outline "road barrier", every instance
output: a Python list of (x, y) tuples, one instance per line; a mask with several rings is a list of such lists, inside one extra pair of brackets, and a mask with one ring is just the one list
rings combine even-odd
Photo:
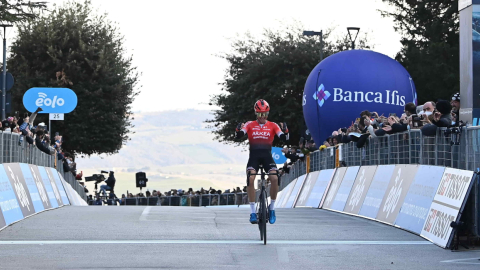
[[(145, 205), (168, 206), (213, 206), (232, 205), (236, 205), (249, 204), (248, 200), (247, 193), (243, 192), (241, 193), (234, 193), (212, 194), (173, 196), (161, 196), (140, 197), (121, 199), (118, 200), (118, 205)], [(93, 205), (93, 201), (88, 202)], [(112, 205), (116, 205), (115, 203)]]
[[(449, 168), (441, 166), (399, 164), (397, 165), (378, 165), (357, 166), (336, 168), (333, 177), (331, 169), (318, 172), (312, 172), (291, 182), (279, 196), (277, 207), (289, 208), (306, 206), (307, 201), (317, 203), (309, 206), (343, 213), (375, 220), (390, 225), (404, 229), (421, 236), (446, 249), (451, 246), (454, 232), (451, 223), (459, 224), (463, 212), (473, 221), (468, 224), (476, 231), (478, 237), (478, 208), (470, 209), (471, 213), (463, 210), (467, 204), (467, 196), (471, 190), (478, 189), (472, 193), (471, 198), (477, 198), (470, 206), (478, 205), (478, 196), (479, 176), (472, 171)], [(328, 182), (325, 192), (320, 189), (314, 191), (316, 183)]]
[(54, 168), (22, 163), (5, 163), (0, 165), (0, 230), (11, 224), (38, 213), (71, 204), (76, 205), (87, 205), (71, 188), (63, 179), (62, 175)]

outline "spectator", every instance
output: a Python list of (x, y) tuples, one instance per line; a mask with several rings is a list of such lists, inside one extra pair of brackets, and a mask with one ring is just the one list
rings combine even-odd
[(435, 136), (436, 134), (437, 127), (448, 127), (452, 124), (451, 115), (451, 111), (452, 107), (448, 101), (444, 100), (440, 100), (436, 105), (436, 110), (434, 110), (433, 114), (426, 114), (432, 110), (429, 103), (426, 111), (425, 108), (429, 102), (427, 102), (424, 106), (425, 115), (432, 116), (432, 119), (428, 117), (426, 118), (427, 124), (422, 127), (421, 130), (422, 134), (426, 136)]
[(44, 131), (42, 130), (37, 130), (36, 133), (35, 144), (38, 149), (43, 152), (49, 155), (50, 155), (50, 150), (44, 145), (42, 141), (44, 137)]
[(455, 93), (452, 97), (450, 103), (452, 107), (452, 110), (451, 114), (452, 118), (452, 126), (458, 126), (460, 121), (459, 117), (460, 103), (460, 95), (459, 93)]
[(120, 205), (125, 204), (126, 198), (125, 194), (122, 194), (121, 198), (119, 200)]
[(110, 171), (108, 179), (105, 181), (106, 185), (102, 185), (100, 188), (100, 192), (106, 195), (106, 190), (111, 190), (109, 191), (113, 192), (116, 180), (114, 176), (114, 172), (112, 171)]

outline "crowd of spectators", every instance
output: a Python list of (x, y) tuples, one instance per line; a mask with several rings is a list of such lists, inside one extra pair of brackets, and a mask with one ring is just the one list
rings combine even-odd
[(413, 103), (407, 103), (404, 107), (404, 112), (400, 117), (393, 113), (389, 114), (388, 116), (380, 115), (376, 112), (371, 112), (367, 110), (361, 112), (358, 117), (352, 122), (351, 126), (342, 128), (332, 132), (332, 135), (325, 140), (319, 150), (332, 146), (344, 143), (355, 142), (358, 148), (363, 147), (369, 137), (379, 137), (393, 134), (413, 129), (420, 129), (423, 136), (436, 136), (438, 127), (453, 127), (465, 124), (457, 119), (460, 107), (460, 94), (456, 93), (452, 97), (450, 102), (446, 100), (440, 100), (436, 102), (430, 101), (418, 106)]
[(367, 110), (360, 112), (359, 117), (355, 119), (349, 127), (341, 128), (335, 131), (318, 147), (309, 133), (308, 129), (304, 131), (298, 145), (287, 146), (281, 150), (290, 161), (285, 162), (283, 167), (279, 169), (280, 175), (288, 174), (295, 162), (299, 161), (304, 161), (306, 155), (317, 150), (323, 150), (329, 147), (354, 142), (358, 148), (364, 147), (369, 137), (380, 137), (406, 131), (413, 129), (420, 129), (423, 136), (436, 136), (438, 127), (458, 127), (466, 124), (458, 120), (460, 105), (460, 94), (457, 93), (452, 96), (450, 101), (444, 100), (438, 100), (437, 102), (429, 101), (421, 105), (417, 106), (413, 103), (407, 103), (404, 107), (404, 112), (400, 117), (393, 113), (386, 116), (380, 115), (376, 112), (371, 112)]
[[(208, 190), (203, 188), (195, 191), (191, 187), (187, 190), (179, 189), (172, 189), (163, 193), (159, 190), (152, 190), (151, 193), (148, 189), (145, 193), (141, 192), (135, 194), (129, 192), (122, 194), (119, 199), (114, 193), (115, 192), (111, 192), (107, 195), (103, 196), (102, 197), (100, 192), (96, 194), (95, 199), (94, 199), (93, 195), (89, 195), (90, 204), (96, 204), (106, 203), (106, 199), (110, 199), (122, 205), (126, 205), (126, 199), (135, 198), (153, 198), (158, 197), (160, 201), (164, 198), (174, 196), (184, 197), (189, 198), (197, 197), (201, 195), (213, 195), (236, 194), (242, 194), (242, 199), (246, 204), (248, 198), (246, 194), (246, 186), (242, 188), (238, 187), (232, 189), (228, 189), (223, 191), (214, 189), (211, 186)], [(210, 205), (218, 205), (218, 196), (212, 196), (211, 200)]]
[(63, 137), (57, 132), (53, 138), (53, 141), (50, 137), (48, 129), (44, 122), (41, 122), (36, 125), (34, 123), (38, 113), (42, 111), (40, 107), (29, 116), (27, 112), (22, 119), (19, 116), (17, 111), (14, 116), (10, 116), (0, 122), (1, 131), (8, 134), (9, 132), (19, 134), (18, 146), (23, 146), (24, 144), (36, 147), (37, 148), (48, 155), (52, 155), (56, 156), (57, 160), (63, 168), (64, 172), (71, 172), (77, 179), (81, 178), (81, 173), (77, 174), (75, 159), (75, 156), (67, 152), (63, 151), (62, 147), (63, 141)]

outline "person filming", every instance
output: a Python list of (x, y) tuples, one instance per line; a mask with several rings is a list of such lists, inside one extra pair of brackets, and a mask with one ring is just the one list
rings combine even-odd
[(106, 190), (113, 192), (116, 180), (114, 176), (114, 172), (112, 171), (110, 171), (109, 176), (106, 181), (105, 180), (106, 185), (101, 185), (100, 188), (100, 193), (103, 193), (103, 195), (106, 195)]

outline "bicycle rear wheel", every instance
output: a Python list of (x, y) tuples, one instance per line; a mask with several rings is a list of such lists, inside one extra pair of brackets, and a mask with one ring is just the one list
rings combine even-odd
[(265, 219), (263, 215), (263, 208), (265, 208), (264, 204), (263, 193), (264, 192), (260, 193), (259, 200), (258, 217), (258, 223), (260, 234), (261, 241), (262, 240), (264, 240), (263, 235), (264, 237), (263, 228), (264, 228), (263, 224), (265, 223)]
[(266, 245), (267, 241), (267, 230), (266, 225), (268, 221), (267, 220), (267, 203), (266, 190), (263, 190), (263, 195), (264, 193), (263, 200), (263, 205), (264, 207), (262, 208), (263, 214), (263, 224), (262, 222), (263, 230), (262, 228), (263, 233), (263, 237), (264, 245)]

